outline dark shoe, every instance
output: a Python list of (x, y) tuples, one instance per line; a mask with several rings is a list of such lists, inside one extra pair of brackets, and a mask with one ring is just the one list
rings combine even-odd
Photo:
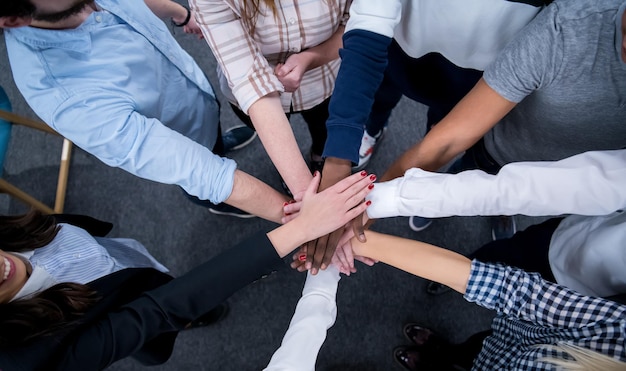
[(512, 237), (516, 232), (516, 225), (514, 217), (510, 216), (497, 216), (495, 217), (491, 217), (492, 233), (492, 237), (493, 241), (500, 240)]
[(415, 347), (411, 346), (400, 346), (393, 349), (394, 360), (400, 365), (407, 370), (414, 371), (423, 370), (425, 365), (423, 361), (421, 352)]
[(414, 346), (399, 346), (394, 349), (393, 353), (395, 361), (400, 365), (407, 370), (414, 371), (466, 371), (464, 368), (446, 359), (438, 359), (428, 352)]
[(252, 218), (256, 216), (251, 214), (250, 214), (242, 210), (224, 203), (216, 204), (212, 204), (208, 208), (211, 213), (218, 215), (223, 215), (236, 217), (241, 218)]
[(431, 330), (418, 324), (414, 323), (409, 323), (404, 326), (403, 331), (405, 337), (410, 341), (417, 346), (418, 349), (432, 351), (443, 346), (448, 345), (448, 343), (437, 335)]
[(229, 306), (225, 303), (221, 303), (216, 307), (195, 320), (189, 323), (190, 324), (184, 328), (189, 329), (200, 327), (204, 327), (209, 325), (214, 324), (225, 318), (229, 311)]
[(440, 283), (430, 281), (427, 286), (426, 291), (429, 295), (436, 296), (438, 296), (449, 292), (453, 290), (449, 287)]
[(242, 148), (251, 143), (255, 139), (257, 135), (256, 131), (252, 129), (245, 125), (241, 125), (230, 128), (223, 133), (222, 138), (225, 153), (231, 151), (237, 150)]

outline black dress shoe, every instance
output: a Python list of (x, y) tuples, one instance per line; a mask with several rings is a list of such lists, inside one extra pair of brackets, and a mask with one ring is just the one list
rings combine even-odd
[(406, 338), (415, 345), (417, 349), (431, 353), (440, 351), (443, 348), (450, 344), (430, 329), (416, 323), (407, 323), (402, 330)]
[(201, 316), (187, 325), (184, 329), (189, 329), (208, 326), (216, 323), (225, 318), (229, 311), (229, 307), (227, 303), (221, 303), (210, 311)]
[(422, 359), (422, 355), (419, 350), (415, 347), (411, 346), (398, 346), (393, 350), (394, 359), (397, 363), (407, 370), (414, 371), (420, 370), (424, 370), (424, 364)]
[(430, 295), (433, 296), (439, 296), (449, 292), (453, 290), (451, 288), (447, 286), (437, 282), (432, 281), (427, 284), (426, 292)]
[(393, 352), (395, 361), (405, 369), (411, 371), (466, 371), (466, 369), (448, 361), (450, 360), (442, 359), (438, 360), (426, 351), (414, 346), (400, 346), (395, 348)]

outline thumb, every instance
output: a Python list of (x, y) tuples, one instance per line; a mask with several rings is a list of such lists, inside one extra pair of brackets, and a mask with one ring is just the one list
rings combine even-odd
[(315, 171), (314, 175), (306, 190), (305, 191), (305, 195), (309, 196), (313, 194), (316, 194), (321, 180), (321, 176), (319, 171)]

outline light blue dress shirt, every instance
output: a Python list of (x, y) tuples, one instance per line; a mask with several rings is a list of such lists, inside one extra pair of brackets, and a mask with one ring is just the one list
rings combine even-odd
[(50, 126), (82, 148), (110, 166), (119, 167), (140, 177), (163, 183), (176, 184), (192, 195), (218, 203), (229, 197), (233, 186), (235, 162), (215, 155), (211, 151), (216, 141), (219, 119), (219, 107), (211, 86), (200, 68), (175, 40), (164, 23), (152, 13), (142, 0), (98, 0), (99, 11), (93, 12), (77, 29), (53, 30), (24, 27), (5, 30), (7, 50), (16, 85), (34, 111)]
[(56, 284), (64, 282), (71, 282), (85, 284), (126, 268), (153, 268), (163, 272), (168, 272), (168, 269), (151, 256), (144, 246), (135, 240), (118, 238), (101, 238), (91, 236), (87, 231), (73, 225), (63, 223), (54, 239), (48, 244), (40, 248), (22, 253), (13, 253), (21, 256), (30, 262), (33, 272), (23, 287), (12, 300), (22, 298), (44, 290)]

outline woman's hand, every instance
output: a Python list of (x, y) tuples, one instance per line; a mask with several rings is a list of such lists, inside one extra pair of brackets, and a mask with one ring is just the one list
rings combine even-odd
[(373, 187), (373, 181), (377, 178), (362, 171), (346, 178), (320, 193), (316, 193), (320, 182), (321, 175), (317, 172), (302, 196), (302, 200), (285, 206), (285, 210), (299, 210), (298, 215), (292, 220), (267, 235), (277, 249), (288, 249), (288, 251), (278, 252), (284, 256), (297, 246), (342, 227), (350, 221), (365, 211), (371, 202), (363, 200)]
[(295, 92), (300, 86), (301, 81), (304, 74), (308, 69), (311, 61), (306, 53), (291, 54), (285, 61), (286, 62), (277, 64), (274, 70), (276, 76), (283, 85), (286, 92)]

